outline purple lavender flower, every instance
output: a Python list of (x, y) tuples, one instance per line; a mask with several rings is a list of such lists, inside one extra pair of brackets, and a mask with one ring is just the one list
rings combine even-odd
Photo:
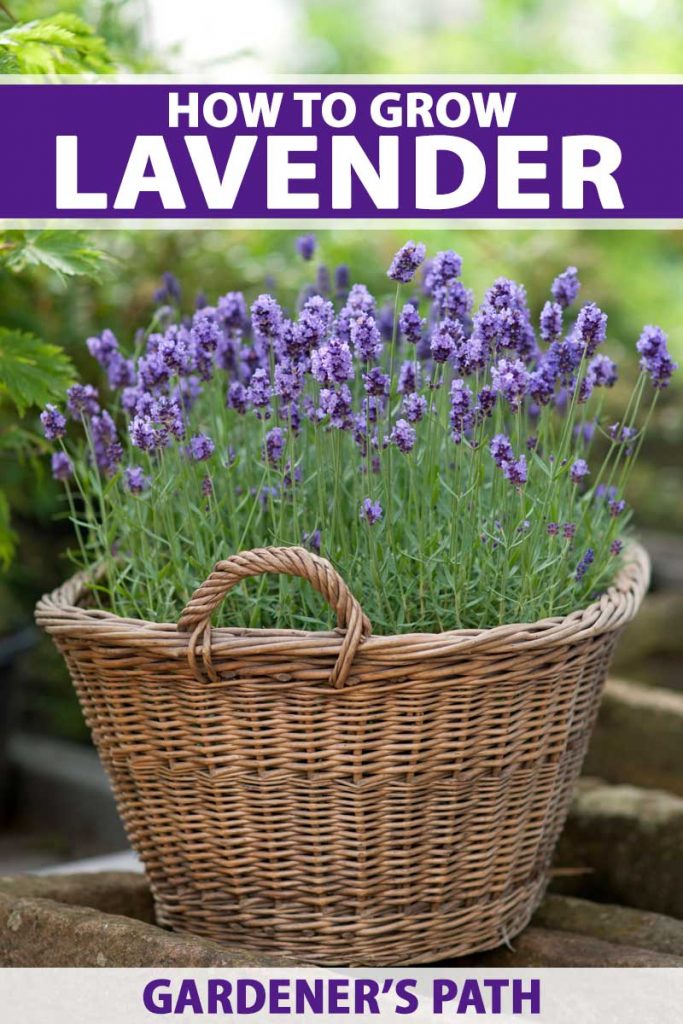
[(201, 433), (191, 437), (188, 448), (188, 452), (195, 461), (205, 461), (209, 459), (215, 450), (215, 445), (211, 438), (205, 434)]
[(255, 370), (250, 380), (247, 390), (247, 397), (252, 406), (257, 409), (261, 409), (265, 408), (269, 405), (271, 396), (271, 389), (267, 372), (260, 368)]
[(311, 360), (311, 371), (316, 380), (320, 383), (328, 386), (337, 383), (342, 383), (353, 378), (354, 372), (352, 356), (348, 344), (333, 337), (327, 344), (313, 352)]
[(304, 532), (302, 538), (303, 545), (316, 554), (320, 554), (321, 548), (321, 532), (318, 528), (310, 532)]
[(569, 540), (574, 538), (576, 534), (576, 523), (572, 522), (568, 522), (563, 525), (562, 529), (563, 537)]
[(483, 422), (483, 420), (491, 416), (496, 403), (497, 397), (496, 392), (488, 385), (484, 385), (478, 393), (475, 409), (475, 417), (478, 422)]
[(489, 445), (489, 451), (496, 465), (502, 470), (505, 477), (514, 485), (520, 486), (527, 482), (527, 464), (525, 454), (516, 458), (509, 438), (502, 433), (494, 436)]
[(576, 399), (579, 404), (585, 404), (589, 399), (593, 391), (594, 384), (594, 380), (591, 374), (589, 372), (576, 383)]
[(491, 372), (493, 388), (507, 400), (513, 412), (517, 412), (520, 407), (528, 386), (529, 376), (523, 362), (519, 360), (500, 359), (498, 363), (493, 367)]
[(333, 428), (343, 430), (350, 429), (353, 424), (352, 401), (352, 395), (347, 385), (343, 384), (336, 388), (321, 388), (320, 393), (320, 410), (329, 417), (330, 424)]
[(203, 497), (207, 498), (211, 497), (214, 491), (213, 485), (213, 481), (210, 475), (206, 475), (202, 480), (201, 485), (201, 490)]
[(560, 528), (558, 522), (548, 522), (546, 526), (546, 531), (549, 536), (558, 536)]
[(279, 427), (275, 427), (266, 433), (265, 444), (265, 455), (268, 462), (272, 465), (276, 465), (282, 457), (285, 447), (285, 438), (283, 432)]
[(416, 431), (406, 419), (401, 418), (397, 420), (391, 432), (390, 441), (404, 454), (408, 454), (413, 449), (416, 439)]
[(547, 372), (565, 383), (569, 383), (575, 371), (580, 365), (583, 351), (581, 343), (573, 336), (562, 341), (553, 342), (545, 355), (543, 364)]
[(623, 548), (623, 543), (620, 539), (616, 539), (611, 542), (610, 547), (610, 554), (616, 557), (622, 552)]
[(596, 355), (591, 361), (588, 368), (588, 373), (594, 385), (598, 387), (604, 387), (611, 388), (616, 382), (618, 378), (618, 372), (616, 364), (608, 357), (604, 355)]
[(617, 500), (613, 499), (608, 501), (608, 508), (609, 514), (612, 518), (616, 518), (622, 514), (625, 510), (626, 506), (625, 500), (621, 499)]
[(457, 321), (447, 318), (441, 321), (432, 332), (430, 347), (431, 355), (434, 361), (441, 364), (446, 362), (455, 354), (458, 347), (463, 342), (464, 338), (462, 327)]
[(588, 476), (590, 471), (586, 460), (579, 458), (574, 461), (570, 470), (570, 478), (573, 484), (578, 484)]
[(158, 433), (153, 423), (149, 417), (137, 414), (132, 420), (129, 426), (129, 437), (132, 445), (140, 450), (152, 452), (159, 447), (160, 441)]
[(47, 404), (40, 417), (44, 435), (47, 440), (56, 440), (65, 436), (66, 430), (66, 417), (52, 404)]
[(360, 513), (360, 517), (365, 519), (370, 525), (374, 525), (382, 518), (383, 510), (379, 501), (374, 502), (367, 496), (361, 504)]
[(367, 363), (377, 359), (382, 351), (382, 342), (374, 317), (362, 312), (350, 325), (350, 338), (356, 354), (360, 361)]
[(204, 311), (199, 311), (194, 314), (192, 322), (192, 326), (189, 333), (191, 342), (197, 347), (207, 352), (214, 352), (221, 337), (221, 330), (213, 315), (209, 315)]
[(409, 344), (417, 345), (421, 339), (423, 328), (425, 322), (420, 316), (415, 306), (411, 303), (405, 303), (399, 317), (399, 328), (406, 342)]
[(421, 421), (427, 412), (427, 399), (413, 391), (403, 397), (402, 406), (407, 420), (411, 423), (415, 423)]
[(248, 320), (246, 303), (242, 292), (229, 292), (218, 299), (216, 312), (219, 319), (229, 331), (242, 331), (247, 325)]
[(574, 339), (582, 345), (587, 357), (593, 356), (598, 346), (605, 340), (606, 335), (607, 315), (603, 313), (595, 303), (588, 303), (582, 307), (578, 314), (573, 333)]
[(150, 478), (144, 474), (143, 469), (138, 466), (129, 466), (124, 471), (124, 477), (126, 486), (130, 493), (135, 494), (140, 494), (149, 489), (151, 482)]
[(409, 394), (418, 390), (420, 382), (420, 367), (414, 361), (404, 361), (400, 369), (398, 380), (397, 389), (400, 394)]
[(499, 277), (488, 290), (485, 296), (485, 304), (491, 306), (494, 310), (499, 312), (504, 309), (513, 309), (524, 310), (526, 306), (526, 294), (523, 287), (512, 280), (504, 277)]
[(668, 351), (667, 336), (662, 329), (656, 326), (649, 325), (644, 328), (636, 345), (636, 349), (641, 356), (640, 365), (641, 369), (649, 374), (653, 386), (659, 390), (667, 388), (674, 372), (678, 369), (678, 365), (671, 357)]
[(121, 461), (123, 454), (122, 446), (118, 440), (115, 423), (109, 413), (105, 409), (101, 414), (93, 416), (90, 424), (96, 464), (101, 471), (108, 475), (113, 474)]
[(503, 434), (497, 434), (491, 440), (489, 446), (490, 453), (496, 464), (499, 468), (503, 468), (504, 463), (514, 460), (514, 453), (511, 442), (507, 436)]
[(318, 266), (316, 274), (316, 291), (318, 295), (323, 296), (328, 295), (331, 290), (331, 280), (329, 271), (326, 265), (322, 264)]
[(177, 278), (169, 271), (165, 271), (162, 276), (162, 285), (154, 294), (154, 302), (159, 303), (172, 302), (179, 303), (181, 296), (181, 287)]
[(547, 344), (559, 339), (562, 332), (562, 308), (558, 302), (546, 302), (541, 313), (540, 320), (540, 331), (541, 337)]
[(345, 299), (348, 293), (350, 283), (349, 268), (344, 264), (340, 264), (335, 269), (334, 275), (335, 291), (337, 299)]
[(540, 407), (549, 404), (553, 398), (555, 391), (555, 377), (551, 366), (544, 360), (540, 367), (529, 374), (527, 389), (528, 393), (531, 397)]
[(102, 367), (106, 369), (114, 354), (118, 354), (118, 342), (115, 336), (111, 330), (105, 329), (99, 337), (91, 337), (87, 339), (86, 344), (90, 354)]
[(152, 390), (167, 382), (171, 374), (168, 365), (158, 351), (152, 351), (139, 359), (138, 364), (138, 372), (140, 381), (148, 390)]
[(566, 308), (573, 303), (577, 296), (580, 288), (580, 284), (576, 267), (570, 266), (566, 270), (556, 277), (551, 286), (551, 293), (553, 298), (562, 308)]
[(133, 360), (124, 358), (118, 351), (111, 356), (107, 366), (107, 376), (109, 387), (115, 389), (131, 386), (135, 383), (135, 368)]
[(473, 305), (474, 296), (472, 290), (467, 288), (458, 280), (452, 280), (436, 288), (434, 294), (434, 309), (439, 317), (462, 320), (469, 316)]
[(316, 241), (314, 236), (310, 234), (298, 236), (295, 242), (296, 250), (303, 260), (308, 262), (312, 259), (316, 248)]
[(67, 409), (74, 420), (80, 420), (84, 414), (89, 417), (98, 414), (100, 410), (99, 401), (99, 395), (97, 389), (91, 385), (83, 385), (76, 383), (67, 390)]
[(165, 444), (170, 434), (178, 440), (184, 438), (185, 428), (181, 406), (177, 400), (163, 396), (155, 400), (150, 410), (150, 418), (161, 426), (159, 433), (161, 443)]
[(609, 426), (607, 431), (611, 439), (616, 443), (625, 443), (631, 441), (635, 436), (637, 432), (635, 429), (624, 425), (623, 427), (617, 422)]
[(275, 370), (274, 393), (286, 403), (296, 402), (303, 391), (304, 383), (304, 377), (300, 367), (288, 360), (286, 360), (276, 366)]
[(331, 302), (318, 295), (309, 298), (304, 304), (299, 315), (298, 327), (299, 335), (299, 347), (298, 352), (289, 354), (308, 355), (311, 350), (321, 345), (332, 326), (334, 318), (334, 309)]
[(430, 262), (426, 270), (424, 282), (426, 291), (433, 296), (437, 289), (445, 286), (460, 276), (462, 269), (462, 258), (452, 250), (439, 251)]
[(283, 316), (281, 308), (275, 299), (267, 294), (261, 294), (254, 302), (251, 307), (251, 321), (254, 334), (261, 342), (273, 342), (278, 338), (282, 325)]
[(594, 552), (592, 548), (588, 548), (576, 569), (575, 578), (577, 582), (581, 583), (594, 559)]
[(399, 283), (410, 283), (416, 271), (423, 262), (426, 254), (425, 244), (409, 241), (395, 254), (387, 274), (389, 278)]
[(389, 393), (390, 383), (390, 377), (382, 371), (380, 367), (373, 367), (368, 372), (363, 374), (363, 383), (366, 394), (376, 396), (384, 396)]
[(452, 381), (450, 389), (450, 409), (449, 420), (452, 430), (452, 437), (455, 443), (460, 443), (464, 434), (473, 426), (474, 419), (472, 409), (472, 403), (473, 393), (460, 377)]
[(518, 459), (513, 459), (504, 463), (502, 467), (504, 475), (510, 482), (516, 486), (521, 486), (527, 482), (527, 464), (526, 457), (523, 453)]
[(51, 459), (51, 465), (52, 475), (55, 480), (61, 481), (65, 481), (69, 479), (73, 476), (74, 470), (73, 463), (67, 454), (62, 451), (57, 451), (52, 454)]
[(248, 404), (247, 391), (244, 385), (239, 381), (232, 381), (228, 388), (226, 399), (226, 403), (227, 407), (233, 409), (241, 415), (246, 413)]

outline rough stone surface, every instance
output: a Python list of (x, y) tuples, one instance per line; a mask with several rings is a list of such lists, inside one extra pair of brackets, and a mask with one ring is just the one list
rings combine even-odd
[(291, 966), (292, 962), (280, 957), (263, 954), (250, 954), (240, 949), (229, 948), (189, 935), (167, 932), (153, 925), (79, 906), (70, 906), (47, 899), (19, 897), (0, 893), (0, 967), (226, 967)]
[(665, 687), (679, 691), (683, 690), (683, 678), (680, 668), (683, 651), (683, 630), (679, 627), (683, 617), (683, 586), (679, 585), (678, 592), (664, 592), (649, 594), (644, 601), (638, 614), (623, 632), (618, 644), (613, 665), (614, 674), (628, 677), (650, 685)]
[(155, 923), (153, 899), (146, 876), (131, 872), (100, 872), (92, 873), (42, 875), (21, 875), (0, 877), (0, 894), (14, 898), (47, 899), (69, 905), (76, 905), (98, 910), (108, 914), (119, 915), (151, 924)]
[(660, 914), (607, 904), (599, 904), (589, 901), (549, 893), (533, 918), (532, 925), (552, 930), (574, 933), (620, 945), (634, 947), (683, 957), (683, 922)]
[(505, 947), (453, 961), (453, 967), (461, 965), (510, 968), (537, 967), (683, 967), (683, 958), (639, 948), (615, 944), (591, 937), (530, 926), (511, 942), (512, 949)]
[(683, 917), (683, 797), (655, 790), (645, 790), (626, 785), (611, 786), (584, 779), (576, 793), (567, 823), (555, 855), (555, 866), (561, 871), (568, 868), (583, 873), (567, 877), (561, 874), (554, 878), (552, 888), (563, 893), (652, 911), (677, 918)]
[(587, 773), (598, 776), (608, 781), (666, 790), (683, 796), (683, 694), (642, 684), (612, 679), (606, 685), (597, 724), (590, 745), (584, 768)]

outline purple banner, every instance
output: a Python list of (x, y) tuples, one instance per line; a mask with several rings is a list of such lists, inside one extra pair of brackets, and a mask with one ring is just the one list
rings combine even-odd
[(0, 219), (200, 218), (305, 220), (337, 218), (580, 219), (683, 219), (682, 85), (520, 84), (488, 85), (254, 85), (102, 84), (5, 84), (0, 87), (0, 120), (4, 137), (0, 165)]

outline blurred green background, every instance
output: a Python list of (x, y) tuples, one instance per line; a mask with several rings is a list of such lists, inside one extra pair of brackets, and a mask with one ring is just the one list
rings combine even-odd
[[(190, 6), (165, 0), (69, 0), (58, 5), (41, 0), (6, 0), (0, 6), (0, 29), (60, 12), (78, 15), (105, 41), (102, 59), (113, 68), (136, 71), (201, 71), (238, 78), (243, 73), (434, 73), (683, 72), (683, 19), (680, 0), (575, 0), (570, 6), (547, 0), (430, 0), (400, 6), (389, 0), (256, 0), (247, 7), (197, 0)], [(242, 289), (252, 298), (271, 280), (292, 300), (317, 269), (294, 258), (293, 231), (172, 231), (114, 231), (88, 235), (91, 243), (112, 258), (95, 281), (86, 275), (61, 278), (42, 265), (14, 271), (0, 263), (0, 320), (5, 327), (27, 331), (65, 348), (80, 371), (97, 381), (83, 344), (86, 337), (110, 326), (124, 343), (147, 321), (161, 274), (169, 269), (181, 280), (187, 310), (200, 290), (211, 300), (228, 290)], [(666, 231), (568, 231), (420, 231), (413, 234), (433, 252), (452, 247), (464, 257), (464, 279), (478, 298), (497, 275), (506, 274), (526, 284), (533, 308), (540, 309), (553, 277), (570, 263), (580, 267), (583, 299), (594, 300), (609, 313), (610, 354), (619, 359), (626, 381), (638, 372), (634, 344), (644, 323), (659, 323), (669, 334), (673, 353), (683, 363), (683, 233)], [(45, 459), (28, 452), (3, 455), (0, 444), (0, 476), (11, 503), (19, 552), (0, 582), (0, 638), (29, 620), (35, 598), (69, 570), (63, 557), (70, 535), (57, 489), (49, 478)], [(680, 379), (662, 400), (630, 494), (640, 527), (683, 533), (683, 388)], [(21, 665), (23, 718), (29, 726), (76, 737), (86, 735), (61, 663), (46, 644)], [(385, 270), (392, 254), (406, 239), (405, 231), (318, 232), (319, 258), (332, 270), (337, 263), (349, 264), (352, 280), (362, 280), (380, 296), (387, 292)], [(7, 401), (0, 404), (0, 436), (17, 417)], [(38, 410), (32, 410), (24, 422), (35, 429)], [(225, 554), (219, 537), (215, 554)]]

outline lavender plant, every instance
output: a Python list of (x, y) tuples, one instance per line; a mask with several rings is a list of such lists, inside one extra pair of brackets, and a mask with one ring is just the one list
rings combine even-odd
[[(106, 400), (90, 385), (75, 385), (67, 392), (65, 412), (48, 405), (41, 417), (45, 436), (56, 443), (51, 470), (64, 484), (78, 543), (74, 556), (80, 565), (103, 567), (94, 591), (101, 605), (123, 615), (172, 622), (218, 558), (251, 547), (303, 544), (331, 559), (361, 601), (377, 632), (470, 628), (563, 615), (590, 602), (611, 582), (620, 564), (629, 514), (623, 494), (658, 397), (676, 369), (660, 327), (645, 327), (637, 344), (641, 371), (620, 420), (606, 424), (602, 410), (605, 391), (617, 381), (617, 367), (604, 351), (608, 316), (590, 301), (571, 314), (580, 288), (573, 266), (556, 277), (535, 328), (523, 286), (502, 277), (493, 283), (475, 312), (472, 293), (461, 281), (462, 261), (455, 252), (441, 252), (425, 264), (425, 246), (409, 242), (396, 254), (386, 275), (397, 286), (388, 311), (341, 266), (332, 285), (326, 269), (301, 297), (296, 311), (287, 311), (268, 293), (249, 304), (240, 292), (230, 292), (187, 316), (180, 316), (178, 283), (168, 274), (149, 329), (137, 333), (134, 350), (126, 354), (108, 329), (86, 343), (108, 379)], [(328, 619), (321, 602), (298, 581), (265, 577), (245, 584), (222, 608), (223, 623), (315, 628)], [(307, 235), (296, 246), (306, 262), (313, 254), (315, 241)], [(597, 437), (603, 438), (601, 461), (592, 458)]]

